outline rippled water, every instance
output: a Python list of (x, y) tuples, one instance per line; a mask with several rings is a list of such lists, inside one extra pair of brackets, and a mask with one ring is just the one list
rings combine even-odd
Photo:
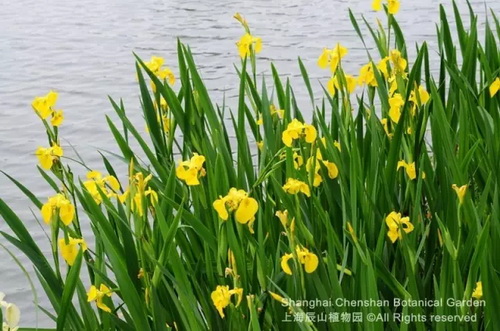
[[(30, 103), (35, 95), (44, 95), (50, 88), (59, 92), (58, 106), (65, 111), (66, 121), (61, 129), (61, 135), (67, 155), (72, 156), (69, 143), (75, 147), (90, 166), (102, 169), (96, 148), (117, 151), (104, 120), (106, 114), (114, 118), (107, 96), (122, 98), (131, 117), (137, 122), (141, 119), (134, 69), (133, 51), (144, 58), (159, 54), (176, 72), (176, 37), (190, 45), (202, 74), (216, 102), (222, 102), (224, 95), (230, 102), (237, 92), (237, 78), (232, 64), (239, 62), (234, 44), (243, 31), (231, 15), (238, 11), (243, 13), (250, 22), (254, 34), (262, 37), (264, 45), (260, 58), (259, 71), (269, 76), (269, 61), (273, 61), (281, 74), (291, 78), (300, 102), (308, 99), (301, 81), (297, 61), (299, 54), (308, 69), (316, 91), (320, 93), (321, 89), (318, 81), (326, 82), (328, 73), (316, 67), (315, 62), (322, 48), (340, 42), (351, 50), (345, 60), (346, 71), (356, 74), (360, 65), (366, 62), (366, 54), (352, 27), (348, 17), (348, 8), (359, 14), (364, 13), (370, 23), (383, 14), (370, 12), (370, 0), (337, 1), (330, 0), (178, 1), (82, 0), (78, 1), (36, 0), (13, 1), (1, 1), (0, 14), (0, 168), (28, 185), (41, 200), (52, 192), (36, 173), (36, 160), (33, 153), (37, 146), (46, 144), (43, 127), (31, 110)], [(27, 279), (4, 249), (0, 249), (0, 291), (6, 292), (8, 300), (17, 303), (22, 311), (22, 325), (29, 325), (50, 326), (54, 324), (40, 312), (36, 315), (33, 297)], [(439, 18), (437, 0), (404, 1), (397, 18), (405, 34), (409, 48), (417, 42), (435, 39), (435, 24)], [(18, 189), (4, 177), (0, 175), (0, 195), (18, 214), (25, 223), (37, 242), (47, 243), (46, 237), (33, 215), (38, 213)], [(485, 6), (491, 7), (495, 13), (500, 13), (500, 0), (477, 1), (472, 0), (472, 5), (483, 24), (486, 16)], [(34, 273), (29, 263), (17, 251), (13, 250), (33, 277)], [(48, 302), (34, 278), (42, 304), (48, 307)], [(431, 56), (436, 54), (435, 42), (430, 42)], [(4, 222), (0, 219), (0, 230), (10, 232)], [(304, 101), (304, 112), (308, 112), (308, 103)], [(461, 8), (466, 8), (464, 1), (458, 1)], [(451, 1), (443, 1), (449, 9)], [(48, 245), (42, 244), (48, 254)]]

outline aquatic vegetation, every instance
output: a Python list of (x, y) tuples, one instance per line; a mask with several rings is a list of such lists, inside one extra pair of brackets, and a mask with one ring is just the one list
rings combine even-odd
[[(398, 0), (376, 1), (371, 6), (386, 13), (387, 24), (361, 26), (352, 11), (348, 14), (362, 46), (370, 35), (375, 45), (359, 65), (357, 77), (344, 72), (343, 63), (351, 55), (341, 40), (330, 40), (318, 46), (319, 58), (307, 59), (324, 69), (321, 95), (314, 91), (304, 62), (297, 60), (304, 86), (293, 87), (272, 63), (269, 78), (258, 55), (265, 52), (266, 38), (254, 35), (247, 20), (239, 12), (233, 17), (245, 30), (233, 49), (240, 86), (235, 110), (214, 104), (189, 48), (178, 41), (178, 73), (164, 65), (173, 61), (154, 55), (148, 62), (135, 57), (144, 123), (140, 129), (132, 124), (121, 101), (110, 100), (119, 120), (106, 119), (117, 146), (115, 153), (102, 153), (102, 167), (89, 168), (83, 160), (74, 160), (59, 130), (69, 121), (55, 105), (59, 94), (53, 91), (32, 101), (32, 107), (46, 131), (49, 144), (38, 148), (31, 158), (53, 193), (40, 199), (14, 177), (8, 177), (25, 194), (48, 237), (48, 246), (35, 240), (28, 230), (29, 220), (22, 220), (0, 199), (0, 216), (10, 229), (0, 234), (30, 260), (51, 306), (38, 307), (63, 330), (346, 330), (451, 329), (484, 330), (500, 324), (500, 258), (494, 254), (500, 241), (500, 175), (497, 164), (500, 153), (500, 54), (498, 50), (500, 27), (494, 14), (480, 36), (473, 12), (468, 27), (454, 4), (453, 28), (442, 6), (437, 30), (438, 52), (430, 52), (425, 41), (418, 44), (412, 57), (396, 17), (403, 8)], [(15, 330), (21, 323), (19, 309), (0, 294), (0, 317), (4, 330)], [(294, 97), (296, 88), (305, 88), (311, 104), (303, 107)], [(393, 317), (400, 313), (423, 317), (408, 323)], [(401, 302), (432, 302), (437, 304), (397, 306)], [(431, 74), (431, 63), (438, 68), (436, 77)], [(430, 316), (448, 318), (442, 323)], [(119, 163), (129, 171), (117, 171)], [(50, 247), (48, 255), (40, 247)]]

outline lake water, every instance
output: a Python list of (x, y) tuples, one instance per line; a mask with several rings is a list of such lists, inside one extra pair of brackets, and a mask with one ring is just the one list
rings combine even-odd
[[(242, 28), (231, 16), (239, 11), (247, 18), (255, 35), (262, 37), (264, 46), (259, 56), (259, 72), (270, 75), (269, 62), (273, 61), (281, 74), (291, 79), (300, 102), (305, 105), (304, 112), (311, 113), (307, 94), (301, 80), (296, 58), (300, 55), (308, 69), (317, 95), (321, 90), (319, 80), (325, 85), (329, 72), (318, 69), (315, 62), (323, 47), (331, 47), (339, 41), (350, 50), (343, 62), (347, 72), (357, 75), (360, 65), (367, 62), (366, 54), (348, 18), (348, 7), (358, 15), (364, 14), (369, 22), (374, 23), (376, 17), (383, 18), (383, 14), (371, 12), (371, 0), (336, 1), (332, 0), (177, 1), (83, 0), (78, 1), (36, 0), (3, 1), (0, 7), (0, 168), (24, 183), (43, 201), (51, 192), (37, 174), (34, 150), (46, 142), (43, 126), (30, 107), (33, 96), (44, 95), (52, 88), (59, 93), (58, 107), (65, 111), (66, 121), (60, 130), (67, 156), (71, 156), (70, 142), (90, 166), (102, 169), (97, 149), (117, 151), (104, 119), (105, 114), (115, 118), (107, 97), (122, 98), (133, 121), (139, 123), (141, 114), (135, 77), (133, 51), (146, 60), (152, 55), (165, 57), (167, 65), (176, 72), (176, 37), (190, 45), (203, 77), (211, 91), (215, 102), (221, 103), (225, 96), (231, 106), (237, 91), (237, 78), (233, 65), (239, 62), (235, 42), (242, 35)], [(22, 308), (22, 326), (51, 326), (55, 324), (41, 313), (37, 314), (27, 279), (5, 250), (0, 248), (0, 291), (7, 293), (7, 299)], [(438, 0), (403, 1), (397, 18), (405, 34), (409, 48), (413, 50), (415, 42), (430, 41), (431, 58), (436, 55), (435, 38), (435, 23), (439, 21)], [(15, 186), (4, 177), (0, 175), (0, 198), (6, 201), (23, 220), (37, 242), (47, 243), (45, 235), (32, 214), (40, 214)], [(471, 3), (484, 27), (487, 5), (498, 15), (500, 11), (500, 0), (475, 1)], [(33, 277), (42, 306), (49, 306), (37, 281)], [(28, 261), (14, 250), (32, 277), (34, 273)], [(1, 218), (0, 230), (10, 232)], [(458, 0), (459, 6), (465, 10), (465, 1)], [(447, 8), (451, 8), (451, 1), (442, 1)], [(48, 254), (48, 244), (42, 244)]]

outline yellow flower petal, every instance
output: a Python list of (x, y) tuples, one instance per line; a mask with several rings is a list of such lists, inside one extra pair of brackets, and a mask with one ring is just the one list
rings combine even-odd
[(236, 295), (237, 297), (237, 301), (236, 306), (237, 308), (240, 304), (242, 300), (243, 294), (243, 289), (241, 288), (234, 288), (234, 289), (229, 291), (230, 295)]
[(226, 221), (228, 218), (229, 217), (227, 209), (226, 210), (225, 200), (221, 199), (217, 199), (213, 204), (213, 208), (217, 211), (218, 215), (222, 220)]
[(106, 312), (111, 313), (111, 309), (105, 304), (102, 302), (103, 298), (101, 297), (102, 298), (98, 298), (96, 302), (97, 303), (97, 307), (102, 310)]
[(403, 217), (400, 222), (402, 229), (407, 233), (409, 233), (413, 231), (414, 230), (414, 226), (413, 225), (410, 221), (409, 217)]
[(48, 170), (52, 169), (51, 168), (53, 163), (53, 159), (48, 149), (41, 147), (39, 147), (36, 151), (35, 153), (39, 161), (42, 168)]
[(59, 245), (60, 251), (62, 256), (69, 266), (72, 266), (80, 250), (80, 246), (83, 252), (87, 247), (83, 239), (76, 239), (69, 237), (67, 244), (65, 238), (59, 239)]
[(272, 298), (277, 301), (284, 305), (288, 305), (289, 304), (288, 300), (287, 300), (278, 294), (270, 291), (268, 291)]
[(58, 145), (54, 143), (51, 148), (50, 150), (51, 154), (58, 157), (62, 157), (63, 155), (63, 149)]
[(318, 187), (323, 181), (323, 178), (317, 173), (315, 173), (313, 181), (313, 185), (314, 187)]
[(465, 195), (466, 195), (468, 185), (463, 185), (460, 187), (458, 187), (455, 183), (454, 185), (453, 183), (452, 188), (456, 193), (459, 199), (459, 203), (460, 205), (463, 204)]
[(373, 0), (372, 5), (372, 9), (375, 11), (380, 11), (382, 8), (382, 0)]
[(259, 206), (258, 207), (258, 203), (255, 199), (248, 197), (242, 200), (239, 204), (238, 208), (235, 213), (235, 217), (237, 222), (244, 224), (248, 222), (254, 218)]
[[(399, 73), (401, 73), (405, 71), (407, 65), (407, 61), (403, 58), (400, 51), (398, 50), (392, 50), (390, 53), (390, 59), (394, 66), (395, 71)], [(393, 3), (394, 8), (399, 8), (399, 1), (397, 0), (390, 0), (388, 1)], [(392, 5), (389, 3), (389, 7), (390, 6)], [(390, 14), (394, 14), (396, 13), (392, 13)]]
[(406, 172), (411, 181), (412, 180), (416, 179), (417, 176), (416, 175), (415, 162), (411, 162), (413, 163), (408, 164), (406, 168)]
[(327, 90), (332, 97), (334, 96), (336, 92), (336, 88), (335, 86), (337, 85), (335, 76), (334, 78), (333, 76), (328, 82), (327, 85)]
[(49, 203), (47, 203), (42, 206), (41, 211), (42, 217), (44, 221), (46, 224), (50, 224), (52, 219), (53, 211), (52, 205)]
[(57, 110), (52, 113), (51, 124), (56, 127), (61, 125), (63, 123), (64, 119), (64, 115), (62, 110)]
[(68, 203), (61, 206), (60, 205), (59, 214), (62, 222), (67, 226), (72, 223), (75, 213), (75, 209), (73, 205), (68, 201)]
[(288, 130), (286, 130), (282, 132), (282, 141), (287, 147), (291, 147), (293, 140), (292, 136)]
[(348, 53), (348, 49), (343, 46), (339, 43), (337, 43), (335, 47), (332, 51), (333, 56), (337, 57), (340, 59), (344, 57)]
[(400, 5), (400, 1), (398, 0), (388, 0), (388, 10), (389, 14), (395, 15), (399, 11)]
[(500, 90), (500, 77), (497, 77), (492, 83), (489, 88), (490, 96), (493, 97), (497, 94), (496, 93)]
[(306, 124), (305, 126), (304, 124), (304, 129), (305, 139), (307, 143), (311, 143), (315, 141), (317, 136), (317, 132), (314, 126)]
[(300, 191), (308, 197), (312, 196), (310, 194), (310, 189), (308, 185), (304, 183), (303, 182), (300, 186)]
[(111, 188), (115, 191), (118, 191), (120, 189), (120, 185), (117, 179), (113, 176), (106, 176), (103, 180), (107, 182)]
[(230, 299), (229, 288), (228, 286), (224, 286), (218, 285), (215, 290), (211, 293), (211, 298), (214, 305), (218, 311), (222, 319), (223, 318), (225, 317), (223, 310), (223, 309), (229, 305)]
[(260, 37), (256, 37), (254, 40), (255, 48), (255, 53), (260, 53), (262, 49), (262, 39)]
[(98, 294), (97, 292), (97, 288), (93, 285), (92, 285), (87, 293), (88, 297), (87, 299), (89, 303), (90, 302), (96, 300)]
[(397, 239), (402, 239), (402, 236), (401, 227), (405, 233), (409, 233), (414, 230), (414, 226), (410, 221), (409, 217), (404, 217), (402, 218), (400, 213), (397, 213), (393, 211), (386, 217), (385, 222), (389, 229), (387, 234), (393, 244)]
[(335, 163), (333, 162), (326, 161), (322, 162), (324, 163), (328, 170), (328, 175), (331, 179), (335, 179), (338, 175), (338, 169)]
[(398, 225), (401, 219), (401, 214), (394, 211), (392, 211), (386, 218), (385, 220), (386, 224), (391, 230), (394, 229), (398, 229)]
[(292, 194), (296, 194), (300, 192), (301, 192), (310, 197), (310, 191), (308, 185), (301, 181), (292, 178), (288, 178), (287, 182), (283, 186), (283, 188), (287, 193)]
[(319, 67), (323, 69), (327, 67), (328, 66), (328, 62), (329, 58), (328, 49), (324, 48), (321, 54), (318, 59), (317, 63)]
[(86, 177), (89, 179), (93, 179), (98, 180), (102, 178), (102, 174), (98, 171), (94, 170), (87, 172)]
[(284, 211), (276, 211), (275, 215), (278, 217), (283, 226), (284, 227), (286, 228), (288, 224), (288, 211), (286, 210)]
[(317, 268), (319, 261), (317, 255), (316, 255), (313, 253), (307, 252), (306, 256), (305, 254), (303, 265), (304, 263), (304, 270), (307, 272), (305, 273), (310, 273), (314, 272)]
[(293, 259), (293, 254), (289, 253), (291, 254), (286, 254), (281, 257), (281, 267), (284, 272), (289, 275), (292, 275), (292, 272), (288, 263), (288, 259), (289, 261), (292, 257)]
[(401, 108), (404, 104), (404, 101), (399, 93), (395, 93), (394, 96), (389, 99), (390, 108), (389, 115), (389, 116), (393, 122), (398, 123), (401, 115)]
[(104, 295), (111, 296), (111, 291), (105, 284), (101, 284), (99, 289)]
[(392, 229), (391, 228), (388, 232), (388, 236), (392, 243), (394, 243), (399, 237), (398, 230)]
[(472, 297), (478, 299), (478, 300), (482, 298), (483, 296), (482, 282), (480, 281), (476, 283), (476, 286), (472, 294)]

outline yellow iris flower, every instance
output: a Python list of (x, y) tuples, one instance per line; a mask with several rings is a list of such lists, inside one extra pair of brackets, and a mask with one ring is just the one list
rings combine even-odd
[(284, 111), (283, 109), (279, 109), (273, 104), (271, 104), (270, 107), (270, 114), (273, 115), (277, 115), (279, 119), (282, 119), (284, 116)]
[(52, 91), (51, 90), (48, 94), (42, 97), (35, 97), (35, 98), (32, 103), (32, 106), (34, 110), (42, 119), (46, 119), (51, 115), (52, 111), (52, 107), (54, 106), (58, 96), (56, 92)]
[(295, 169), (299, 169), (303, 164), (303, 157), (299, 154), (296, 152), (294, 152), (293, 157), (293, 161), (294, 167)]
[(389, 76), (389, 69), (388, 67), (389, 57), (385, 57), (379, 61), (377, 65), (377, 69), (382, 73), (385, 79), (387, 79)]
[(176, 169), (176, 176), (180, 179), (184, 181), (188, 186), (195, 186), (200, 184), (199, 177), (205, 176), (205, 169), (202, 167), (205, 161), (205, 157), (202, 155), (198, 155), (197, 153), (193, 153), (193, 155), (189, 161), (181, 161)]
[[(411, 92), (409, 100), (416, 104), (418, 104), (422, 105), (428, 102), (430, 98), (430, 96), (429, 94), (424, 87), (420, 85), (418, 88)], [(420, 102), (418, 102), (418, 101), (419, 98)], [(417, 100), (417, 95), (418, 97), (418, 99)]]
[(175, 76), (173, 72), (170, 68), (166, 67), (162, 69), (161, 69), (156, 72), (156, 74), (160, 79), (167, 80), (170, 85), (174, 85), (175, 83)]
[(492, 83), (489, 88), (490, 96), (493, 97), (497, 94), (496, 93), (500, 90), (500, 77), (497, 77)]
[(291, 178), (288, 178), (287, 182), (283, 185), (283, 187), (284, 191), (290, 194), (298, 194), (300, 191), (308, 197), (310, 197), (310, 191), (309, 186), (305, 183), (299, 180)]
[[(296, 248), (296, 252), (298, 260), (304, 267), (305, 273), (313, 273), (317, 269), (319, 262), (317, 255), (311, 252), (306, 248), (298, 246)], [(293, 254), (289, 253), (283, 255), (281, 259), (281, 267), (284, 272), (289, 275), (292, 275), (292, 271), (289, 265), (289, 260), (293, 258)]]
[(392, 50), (390, 53), (390, 59), (393, 65), (394, 69), (397, 73), (403, 73), (405, 70), (407, 66), (407, 61), (402, 56), (399, 50)]
[(387, 216), (385, 220), (386, 224), (389, 229), (388, 232), (388, 236), (392, 243), (399, 239), (402, 240), (402, 236), (401, 227), (405, 233), (409, 233), (414, 230), (414, 226), (410, 221), (409, 217), (401, 217), (401, 213), (397, 213), (393, 211)]
[(51, 224), (54, 217), (59, 216), (60, 220), (67, 226), (73, 221), (75, 214), (75, 208), (67, 198), (63, 194), (59, 193), (54, 196), (50, 197), (47, 202), (41, 208), (41, 212), (43, 220), (47, 224)]
[(413, 107), (411, 109), (411, 115), (415, 117), (416, 111), (417, 104), (418, 106), (422, 106), (428, 102), (430, 98), (429, 94), (423, 86), (418, 86), (418, 88), (415, 88), (410, 94), (409, 100), (413, 103)]
[(164, 59), (162, 57), (152, 56), (150, 61), (144, 63), (149, 70), (154, 73), (158, 72), (160, 70), (164, 63)]
[(333, 144), (335, 145), (333, 146), (337, 148), (340, 153), (342, 150), (340, 142), (339, 142), (336, 140), (334, 140)]
[(92, 196), (97, 204), (101, 204), (102, 200), (101, 194), (99, 193), (99, 189), (108, 197), (116, 197), (117, 193), (116, 192), (120, 189), (120, 185), (117, 179), (113, 176), (109, 175), (103, 177), (101, 173), (97, 171), (91, 171), (87, 173), (87, 178), (88, 180), (83, 183), (84, 186), (87, 190)]
[(64, 115), (62, 110), (56, 110), (52, 112), (51, 124), (55, 127), (57, 127), (61, 125), (63, 123), (64, 119)]
[(316, 254), (312, 253), (306, 248), (297, 246), (296, 248), (296, 252), (300, 263), (303, 264), (306, 273), (310, 273), (314, 272), (317, 268), (319, 263), (319, 260)]
[(320, 68), (325, 68), (330, 67), (331, 73), (335, 73), (339, 64), (341, 60), (348, 52), (347, 48), (346, 48), (339, 43), (337, 43), (335, 47), (332, 49), (323, 48), (323, 50), (318, 59), (317, 63)]
[(47, 148), (41, 147), (40, 147), (35, 151), (35, 155), (36, 155), (40, 163), (41, 167), (47, 170), (49, 170), (52, 168), (53, 164), (59, 160), (59, 158), (63, 156), (63, 150), (60, 146), (55, 143), (53, 143), (52, 147)]
[(454, 185), (453, 183), (452, 188), (456, 193), (459, 199), (459, 204), (462, 205), (464, 201), (464, 197), (465, 197), (467, 191), (468, 185), (463, 185), (459, 187), (455, 184)]
[[(406, 161), (402, 160), (400, 160), (397, 165), (397, 170), (401, 169), (399, 168), (404, 168), (408, 177), (412, 180), (416, 179), (417, 177), (415, 165), (415, 162), (407, 163)], [(426, 175), (425, 176), (425, 172), (422, 172), (422, 178), (425, 179)]]
[(375, 75), (372, 62), (367, 64), (361, 67), (357, 82), (359, 86), (360, 85), (364, 85), (365, 84), (373, 87), (377, 87), (378, 86)]
[[(400, 1), (398, 0), (387, 0), (387, 2), (388, 10), (389, 14), (394, 15), (398, 13), (400, 6)], [(382, 0), (373, 0), (372, 3), (372, 8), (374, 11), (378, 11), (382, 9)]]
[(73, 265), (81, 246), (82, 252), (87, 251), (87, 246), (84, 239), (77, 239), (69, 237), (67, 243), (65, 238), (59, 238), (59, 246), (63, 259), (67, 262), (69, 266)]
[[(283, 109), (279, 109), (273, 104), (271, 104), (269, 110), (270, 108), (270, 115), (272, 116), (276, 115), (279, 119), (282, 119), (284, 115), (284, 111)], [(263, 118), (261, 113), (259, 113), (257, 118), (256, 123), (258, 125), (263, 125)]]
[(472, 297), (479, 300), (483, 297), (483, 293), (482, 282), (480, 281), (476, 283), (476, 286), (472, 294)]
[(221, 318), (225, 317), (223, 309), (227, 307), (230, 303), (231, 296), (236, 295), (237, 299), (236, 307), (238, 307), (241, 302), (243, 294), (243, 288), (235, 288), (229, 291), (229, 286), (223, 285), (225, 286), (218, 285), (215, 290), (211, 294), (211, 298), (214, 305), (220, 314)]
[(404, 101), (402, 97), (399, 93), (395, 93), (392, 97), (389, 98), (389, 106), (390, 104), (389, 116), (393, 122), (398, 123), (400, 119), (401, 115), (401, 109), (404, 104)]
[(323, 179), (319, 172), (321, 168), (321, 162), (327, 168), (328, 172), (328, 178), (335, 179), (338, 175), (338, 168), (334, 162), (327, 161), (322, 159), (321, 153), (317, 153), (317, 157), (311, 157), (307, 160), (306, 164), (306, 168), (308, 172), (314, 174), (314, 178), (313, 185), (314, 187), (318, 187), (321, 183)]
[(281, 223), (285, 229), (288, 227), (289, 223), (293, 222), (293, 218), (291, 222), (288, 217), (288, 210), (283, 210), (285, 211), (276, 211), (275, 216), (277, 216)]
[(255, 37), (249, 33), (245, 33), (236, 44), (240, 57), (243, 58), (247, 57), (248, 55), (252, 55), (252, 50), (256, 53), (260, 53), (262, 49), (262, 39), (259, 37)]
[[(333, 76), (328, 82), (327, 85), (327, 89), (330, 94), (330, 95), (334, 96), (337, 90), (341, 88), (337, 76)], [(347, 89), (348, 93), (353, 93), (356, 87), (356, 79), (351, 75), (344, 75), (347, 86)]]
[(229, 218), (229, 213), (234, 212), (235, 220), (242, 224), (248, 224), (251, 231), (252, 231), (252, 225), (259, 207), (258, 201), (253, 198), (248, 197), (248, 193), (241, 189), (231, 188), (226, 196), (220, 198), (213, 202), (213, 207), (216, 211), (221, 219), (225, 221)]
[[(146, 66), (154, 75), (163, 80), (167, 80), (170, 85), (175, 85), (175, 76), (172, 71), (169, 67), (163, 67), (164, 61), (163, 57), (152, 56), (149, 62), (143, 62)], [(156, 91), (156, 85), (151, 81), (152, 88), (155, 93)]]
[(96, 286), (92, 285), (89, 290), (87, 294), (88, 298), (87, 297), (88, 302), (96, 301), (96, 304), (98, 308), (106, 312), (110, 313), (112, 311), (111, 310), (107, 305), (103, 303), (103, 298), (104, 300), (105, 296), (111, 297), (112, 296), (112, 292), (106, 285), (102, 284), (101, 284), (98, 290)]
[(305, 124), (294, 118), (288, 125), (286, 130), (282, 131), (282, 141), (287, 147), (291, 147), (294, 139), (295, 140), (305, 136), (305, 142), (310, 143), (314, 142), (317, 136), (317, 132), (314, 126), (307, 124)]
[(390, 14), (394, 15), (398, 13), (400, 6), (400, 1), (398, 0), (388, 0), (388, 10), (389, 14)]
[[(294, 152), (292, 157), (293, 161), (293, 164), (295, 169), (299, 169), (304, 163), (302, 155), (301, 156), (298, 152)], [(280, 159), (285, 159), (287, 155), (286, 154), (284, 151), (280, 156)]]
[(58, 98), (58, 94), (51, 90), (47, 95), (40, 97), (35, 97), (32, 103), (32, 106), (34, 110), (40, 117), (43, 120), (47, 119), (50, 116), (52, 116), (51, 123), (53, 126), (57, 126), (61, 125), (64, 119), (63, 110), (54, 110), (55, 104)]
[[(130, 187), (123, 194), (118, 196), (119, 201), (122, 203), (130, 202), (130, 207), (132, 211), (137, 213), (140, 217), (144, 214), (143, 203), (145, 197), (149, 196), (151, 205), (155, 205), (158, 201), (158, 195), (155, 191), (150, 188), (146, 189), (148, 183), (152, 178), (152, 174), (145, 177), (141, 172), (139, 172), (130, 177)], [(134, 192), (134, 196), (129, 197), (131, 191)]]

